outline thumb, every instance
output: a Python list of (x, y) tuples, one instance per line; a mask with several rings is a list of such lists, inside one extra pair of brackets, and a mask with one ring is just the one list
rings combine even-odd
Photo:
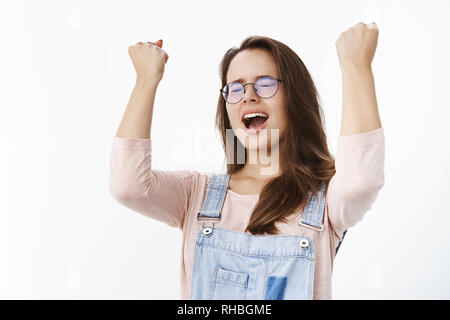
[[(155, 45), (156, 45), (161, 48), (162, 48), (163, 40), (162, 39), (158, 40), (156, 43), (155, 41)], [(168, 59), (169, 58), (167, 53), (165, 53), (165, 63), (167, 63)]]

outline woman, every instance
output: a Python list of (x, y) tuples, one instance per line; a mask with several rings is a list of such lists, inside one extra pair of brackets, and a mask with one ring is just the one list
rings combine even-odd
[(138, 43), (128, 49), (137, 74), (136, 85), (112, 145), (110, 190), (115, 199), (128, 208), (177, 228), (183, 232), (181, 273), (182, 299), (331, 299), (331, 277), (334, 258), (347, 229), (357, 223), (370, 208), (384, 183), (384, 133), (378, 113), (371, 63), (376, 49), (378, 34), (377, 25), (360, 23), (339, 35), (336, 45), (343, 81), (343, 104), (341, 133), (335, 162), (328, 149), (317, 91), (308, 71), (299, 57), (286, 45), (269, 37), (253, 36), (245, 39), (240, 47), (228, 50), (221, 62), (221, 86), (215, 123), (221, 134), (227, 162), (227, 174), (209, 174), (185, 170), (171, 172), (151, 169), (151, 127), (153, 106), (156, 89), (163, 75), (168, 56), (162, 49), (162, 39), (155, 43)]

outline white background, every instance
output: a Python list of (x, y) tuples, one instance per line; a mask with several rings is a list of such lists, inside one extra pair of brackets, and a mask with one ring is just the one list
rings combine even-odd
[[(220, 84), (219, 62), (228, 48), (236, 46), (249, 35), (265, 35), (284, 42), (298, 54), (309, 70), (318, 89), (325, 113), (330, 150), (335, 155), (341, 120), (342, 84), (335, 43), (340, 33), (359, 22), (376, 22), (380, 30), (373, 66), (378, 104), (386, 141), (385, 184), (365, 219), (348, 232), (335, 262), (333, 277), (333, 299), (450, 299), (449, 169), (450, 159), (450, 89), (450, 1), (100, 1), (15, 1), (0, 2), (0, 144), (0, 298), (67, 299), (178, 299), (180, 295), (180, 270), (181, 231), (122, 207), (109, 193), (109, 156), (111, 145), (134, 85), (135, 72), (126, 48), (138, 41), (164, 40), (163, 48), (169, 55), (164, 76), (157, 91), (152, 128), (152, 168), (169, 170), (190, 169), (205, 172), (222, 170), (224, 161), (218, 134), (213, 127)], [(173, 155), (184, 147), (177, 139), (180, 133), (185, 135), (185, 155), (181, 160)]]

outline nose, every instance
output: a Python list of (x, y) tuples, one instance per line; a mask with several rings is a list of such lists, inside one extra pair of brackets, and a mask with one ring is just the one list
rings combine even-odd
[(249, 83), (244, 85), (244, 93), (243, 100), (246, 101), (250, 99), (251, 97), (254, 100), (259, 97), (256, 93), (254, 84)]

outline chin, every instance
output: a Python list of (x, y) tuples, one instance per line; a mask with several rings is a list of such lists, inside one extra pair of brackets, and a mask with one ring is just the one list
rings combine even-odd
[(251, 150), (258, 150), (263, 151), (270, 147), (267, 135), (261, 134), (246, 134), (243, 141), (242, 139), (241, 142), (245, 147), (246, 149)]

